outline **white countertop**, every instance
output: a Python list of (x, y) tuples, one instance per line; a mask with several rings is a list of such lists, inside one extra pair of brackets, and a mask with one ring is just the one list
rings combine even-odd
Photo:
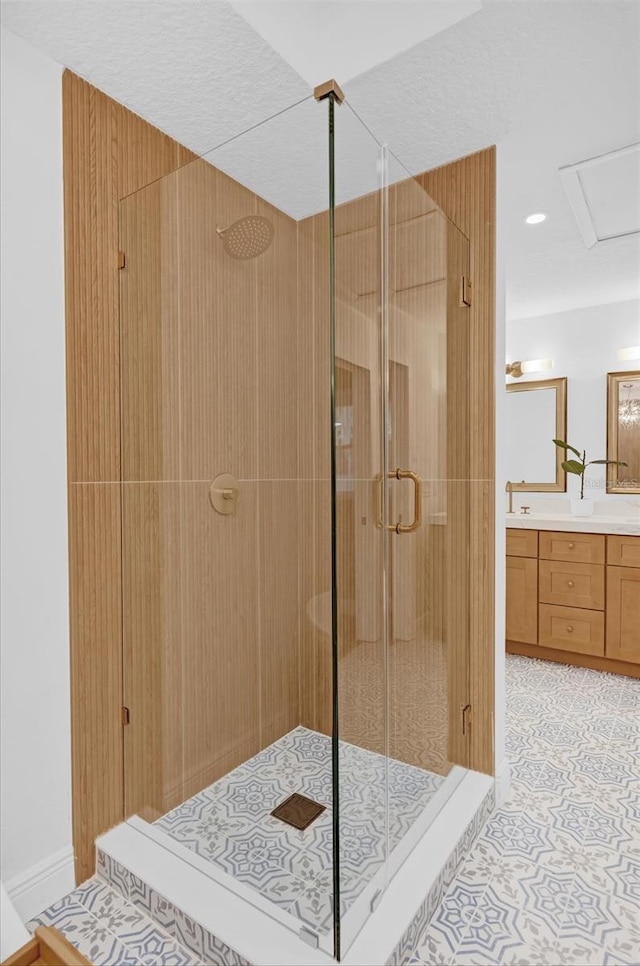
[(512, 514), (505, 514), (506, 528), (536, 529), (575, 532), (628, 535), (640, 535), (640, 513), (636, 516), (606, 515), (593, 514), (589, 517), (578, 517), (570, 514), (543, 512), (523, 514), (519, 511)]

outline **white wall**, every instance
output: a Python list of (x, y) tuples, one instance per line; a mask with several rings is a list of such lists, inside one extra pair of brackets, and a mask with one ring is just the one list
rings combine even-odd
[(495, 378), (496, 391), (495, 410), (495, 427), (496, 441), (495, 464), (495, 697), (494, 752), (497, 785), (496, 790), (498, 805), (508, 796), (510, 781), (509, 768), (506, 753), (505, 629), (506, 561), (506, 533), (504, 525), (504, 510), (503, 493), (506, 481), (504, 436), (505, 414), (505, 395), (502, 390), (504, 376), (506, 279), (505, 274), (505, 222), (506, 206), (502, 203), (504, 179), (503, 151), (498, 147), (496, 154), (496, 195), (497, 199), (496, 224)]
[(67, 540), (61, 111), (61, 67), (11, 33), (1, 31), (1, 153), (2, 175), (1, 216), (2, 272), (1, 276), (2, 382), (1, 444), (1, 644), (0, 793), (1, 875), (19, 911), (27, 917), (72, 888)]
[[(621, 348), (640, 344), (640, 301), (632, 300), (508, 322), (506, 330), (506, 357), (507, 361), (547, 358), (555, 360), (552, 372), (525, 375), (517, 382), (552, 377), (567, 376), (568, 412), (568, 441), (579, 449), (586, 449), (588, 459), (606, 458), (607, 372), (640, 369), (640, 361), (622, 363), (616, 355)], [(633, 499), (622, 494), (607, 494), (604, 487), (605, 475), (603, 467), (591, 467), (585, 479), (598, 483), (598, 488), (585, 487), (585, 495), (599, 501), (622, 501)], [(578, 478), (569, 477), (569, 493), (533, 494), (531, 499), (524, 493), (514, 494), (514, 503), (531, 503), (533, 498), (566, 499), (580, 487)]]

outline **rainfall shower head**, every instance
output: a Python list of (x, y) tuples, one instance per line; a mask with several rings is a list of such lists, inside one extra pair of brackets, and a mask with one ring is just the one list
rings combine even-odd
[(265, 252), (271, 244), (274, 236), (274, 229), (272, 224), (265, 216), (251, 215), (240, 219), (223, 229), (218, 228), (217, 232), (223, 241), (226, 252), (235, 259), (245, 260), (254, 258)]

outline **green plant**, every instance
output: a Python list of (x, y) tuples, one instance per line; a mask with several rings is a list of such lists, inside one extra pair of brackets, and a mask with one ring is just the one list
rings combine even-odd
[(567, 472), (581, 477), (580, 499), (584, 499), (584, 479), (586, 468), (591, 465), (606, 465), (627, 466), (627, 462), (613, 460), (599, 459), (586, 462), (586, 451), (582, 451), (582, 457), (579, 450), (566, 442), (555, 438), (552, 442), (558, 447), (575, 454), (578, 458), (577, 460), (569, 459), (562, 462), (562, 468)]

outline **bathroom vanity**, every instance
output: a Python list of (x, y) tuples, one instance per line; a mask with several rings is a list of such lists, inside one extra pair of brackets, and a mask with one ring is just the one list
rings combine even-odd
[(623, 524), (620, 520), (590, 517), (587, 521), (558, 515), (556, 520), (540, 516), (515, 515), (507, 518), (506, 546), (506, 647), (508, 652), (594, 668), (600, 670), (640, 677), (640, 523)]

